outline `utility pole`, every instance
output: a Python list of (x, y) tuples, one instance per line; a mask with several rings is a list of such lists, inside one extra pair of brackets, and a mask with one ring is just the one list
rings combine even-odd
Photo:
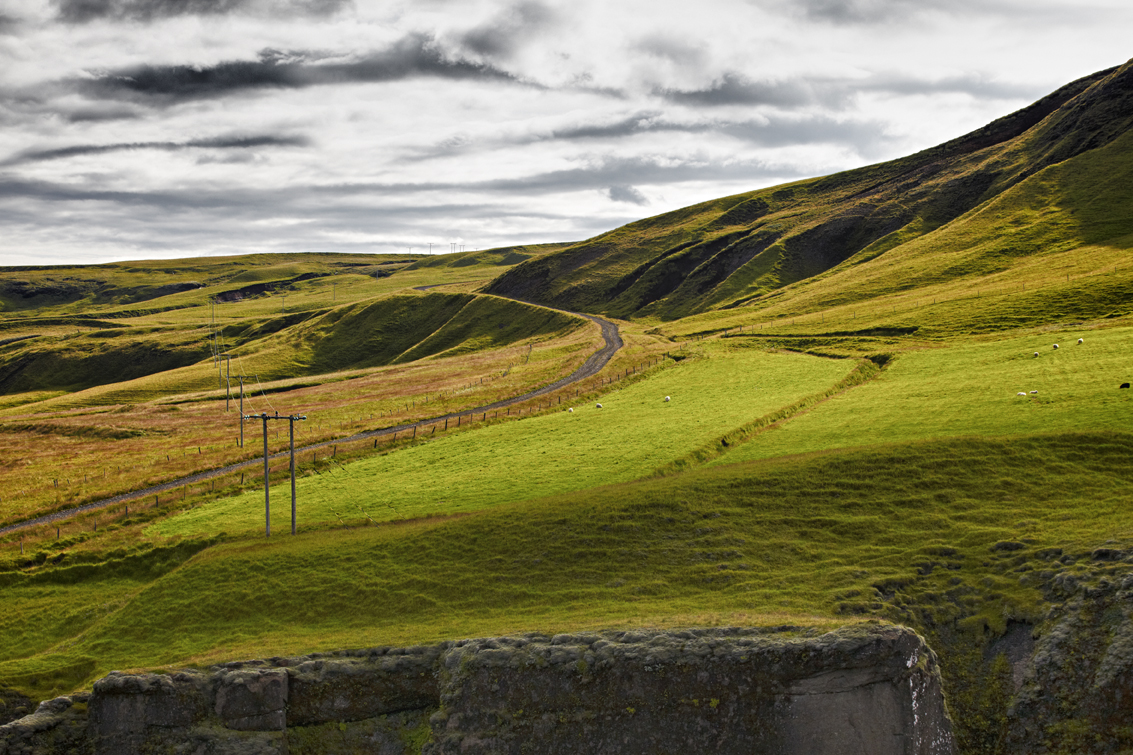
[(240, 432), (239, 447), (244, 448), (244, 420), (245, 418), (243, 410), (243, 400), (244, 396), (243, 383), (243, 376), (238, 377), (240, 388), (239, 400), (240, 408)]
[(269, 460), (267, 426), (268, 418), (266, 413), (262, 413), (263, 429), (264, 469), (265, 513), (265, 525), (266, 537), (270, 538), (270, 477)]
[(226, 412), (229, 411), (230, 393), (230, 365), (231, 355), (227, 354), (221, 354), (219, 358), (225, 360), (225, 365), (224, 384), (226, 388)]
[(295, 458), (294, 427), (296, 417), (293, 415), (288, 417), (289, 425), (290, 471), (291, 493), (291, 534), (295, 536), (297, 528), (296, 497)]
[(263, 430), (264, 465), (265, 517), (265, 536), (270, 538), (270, 475), (267, 424), (269, 420), (288, 420), (290, 425), (290, 469), (292, 500), (292, 534), (296, 534), (296, 493), (294, 443), (294, 421), (307, 419), (306, 415), (296, 415), (280, 416), (277, 411), (274, 415), (263, 414), (242, 416), (243, 418), (250, 419), (261, 418)]
[(281, 298), (282, 298), (281, 307), (281, 314), (285, 313), (285, 307), (286, 295), (282, 295)]

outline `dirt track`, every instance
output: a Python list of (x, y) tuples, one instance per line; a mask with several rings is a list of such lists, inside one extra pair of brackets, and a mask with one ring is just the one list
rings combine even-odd
[[(369, 431), (296, 448), (296, 453), (315, 450), (338, 444), (387, 436), (457, 418), (504, 408), (544, 395), (597, 374), (623, 345), (619, 330), (615, 324), (598, 317), (572, 312), (566, 312), (590, 320), (599, 325), (604, 342), (603, 347), (591, 355), (586, 362), (571, 374), (537, 390), (490, 404), (396, 426)], [(261, 467), (264, 461), (260, 458), (202, 472), (143, 489), (132, 491), (35, 518), (0, 527), (0, 535), (18, 530), (61, 521), (81, 513), (163, 493), (187, 485), (194, 484), (244, 469)], [(286, 458), (290, 453), (286, 451), (270, 455), (269, 459)]]

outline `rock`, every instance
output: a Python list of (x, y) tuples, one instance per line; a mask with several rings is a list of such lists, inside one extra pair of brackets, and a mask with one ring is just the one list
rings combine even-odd
[(87, 733), (87, 718), (85, 709), (75, 710), (88, 700), (86, 694), (66, 697), (60, 697), (40, 703), (33, 713), (0, 727), (0, 755), (55, 755), (55, 753), (71, 755), (93, 755), (92, 742)]
[(357, 721), (397, 712), (434, 707), (439, 697), (435, 671), (441, 653), (447, 646), (429, 647), (423, 654), (394, 651), (371, 657), (313, 659), (288, 669), (290, 698), (287, 716), (289, 725), (305, 726), (337, 721)]
[(208, 670), (158, 674), (111, 674), (95, 683), (88, 714), (69, 697), (42, 703), (35, 713), (0, 728), (0, 755), (139, 755), (157, 752), (222, 755), (379, 752), (383, 755), (507, 753), (634, 753), (689, 752), (794, 754), (803, 752), (938, 755), (954, 752), (951, 724), (944, 709), (936, 658), (917, 634), (900, 626), (858, 625), (821, 635), (794, 627), (580, 633), (480, 639), (401, 649), (386, 648), (225, 664)]
[(991, 550), (994, 552), (1007, 552), (1019, 550), (1025, 548), (1025, 544), (1013, 541), (999, 541), (991, 546)]
[(15, 690), (0, 686), (0, 725), (6, 724), (27, 715), (32, 712), (35, 706), (33, 701)]
[(1095, 753), (1129, 752), (1133, 747), (1133, 733), (1128, 724), (1133, 718), (1133, 606), (1127, 596), (1123, 598), (1114, 591), (1097, 589), (1081, 591), (1077, 599), (1056, 611), (1038, 640), (1020, 691), (1009, 710), (1008, 728), (1002, 743), (1003, 753), (1039, 753), (1052, 741), (1057, 741), (1062, 752)]
[(422, 752), (432, 755), (491, 753), (638, 753), (687, 752), (792, 754), (797, 753), (953, 753), (951, 724), (945, 712), (935, 657), (916, 633), (899, 627), (859, 625), (813, 638), (771, 630), (687, 630), (684, 637), (665, 632), (559, 636), (490, 648), (478, 640), (460, 644), (443, 657), (441, 711), (433, 717), (433, 740)]
[(113, 672), (95, 683), (89, 704), (90, 738), (96, 753), (127, 753), (140, 752), (152, 728), (163, 729), (188, 727), (206, 718), (212, 697), (209, 681), (202, 673), (182, 672), (173, 675), (153, 674), (124, 674)]
[(275, 731), (285, 729), (287, 724), (286, 708), (288, 699), (288, 675), (285, 669), (240, 669), (223, 673), (220, 677), (216, 695), (215, 712), (227, 728), (242, 731)]

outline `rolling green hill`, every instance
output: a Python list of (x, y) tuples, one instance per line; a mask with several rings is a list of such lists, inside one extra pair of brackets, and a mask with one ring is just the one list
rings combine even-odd
[[(994, 647), (1012, 624), (1043, 633), (1065, 598), (1052, 584), (1111, 584), (1133, 577), (1133, 533), (1127, 521), (1133, 472), (1133, 378), (1133, 63), (1073, 82), (1034, 105), (961, 138), (901, 160), (709, 202), (626, 226), (581, 243), (537, 245), (421, 258), (354, 255), (259, 256), (66, 268), (0, 269), (0, 525), (245, 461), (245, 468), (44, 525), (0, 536), (0, 685), (37, 698), (82, 688), (107, 671), (538, 630), (724, 624), (790, 624), (824, 627), (864, 620), (900, 621), (927, 635), (938, 653), (963, 753), (993, 752), (1016, 687)], [(264, 540), (260, 426), (242, 447), (222, 368), (246, 382), (248, 412), (304, 412), (296, 444), (321, 443), (298, 458), (299, 536), (286, 536), (290, 487), (284, 460), (269, 473), (274, 536)], [(578, 368), (603, 343), (597, 324), (538, 304), (616, 316), (624, 345), (600, 373), (496, 412), (497, 402), (549, 385)], [(1056, 722), (1075, 736), (1048, 749), (1066, 753), (1096, 734), (1088, 721)], [(285, 423), (265, 439), (273, 453), (288, 447)], [(403, 435), (350, 441), (353, 434), (386, 429)]]
[[(900, 160), (708, 202), (631, 224), (516, 267), (493, 282), (487, 291), (567, 308), (626, 317), (646, 317), (671, 320), (706, 311), (743, 305), (757, 309), (779, 300), (773, 295), (796, 283), (825, 279), (824, 303), (866, 300), (878, 291), (863, 291), (849, 273), (865, 264), (891, 287), (909, 288), (960, 281), (972, 286), (981, 276), (1008, 270), (1037, 252), (1103, 245), (1129, 249), (1133, 218), (1110, 208), (1128, 204), (1133, 179), (1129, 127), (1133, 120), (1133, 62), (1071, 83), (1031, 106), (958, 139)], [(904, 276), (909, 257), (922, 257), (927, 244), (930, 258), (943, 246), (963, 257), (943, 266), (919, 258), (915, 277)]]

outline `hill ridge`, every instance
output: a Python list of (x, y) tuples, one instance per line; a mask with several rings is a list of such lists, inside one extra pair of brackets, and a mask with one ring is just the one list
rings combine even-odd
[(725, 197), (642, 220), (516, 266), (490, 284), (485, 291), (576, 310), (622, 317), (654, 317), (667, 320), (752, 301), (788, 285), (822, 275), (851, 260), (867, 261), (955, 221), (1049, 167), (1113, 143), (1133, 125), (1133, 62), (1073, 81), (1028, 106), (958, 138), (902, 158), (826, 176)]

